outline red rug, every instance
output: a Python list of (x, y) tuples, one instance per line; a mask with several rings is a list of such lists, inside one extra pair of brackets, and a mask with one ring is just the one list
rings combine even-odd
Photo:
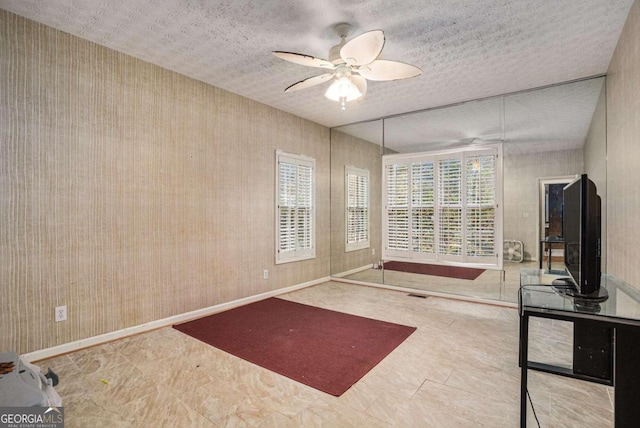
[(482, 269), (451, 266), (428, 264), (404, 262), (392, 261), (385, 261), (383, 265), (385, 270), (390, 270), (428, 275), (470, 280), (474, 280), (486, 270)]
[(360, 317), (276, 298), (264, 300), (175, 326), (178, 330), (224, 351), (302, 383), (335, 396), (340, 396), (414, 332), (416, 328)]

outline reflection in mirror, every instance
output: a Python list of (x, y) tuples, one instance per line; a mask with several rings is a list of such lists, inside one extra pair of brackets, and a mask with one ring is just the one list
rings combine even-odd
[[(585, 173), (596, 183), (603, 207), (606, 207), (606, 145), (604, 77), (600, 77), (534, 90), (390, 117), (386, 119), (334, 128), (331, 133), (331, 174), (332, 230), (331, 271), (334, 276), (438, 293), (454, 294), (477, 298), (515, 302), (519, 285), (519, 272), (522, 267), (538, 267), (540, 243), (545, 219), (539, 194), (541, 180)], [(502, 142), (504, 157), (503, 213), (504, 271), (486, 270), (475, 279), (463, 279), (389, 269), (373, 269), (380, 262), (382, 235), (381, 208), (382, 182), (382, 154), (429, 152), (464, 147), (474, 147)], [(348, 166), (369, 170), (369, 223), (370, 243), (368, 248), (347, 251), (348, 206), (345, 175)], [(513, 241), (519, 242), (522, 259), (508, 256)], [(606, 240), (606, 212), (603, 212), (602, 235)], [(554, 263), (554, 269), (562, 266)]]
[[(587, 173), (596, 183), (605, 208), (606, 192), (606, 144), (605, 119), (604, 77), (600, 77), (507, 96), (505, 97), (504, 192), (504, 238), (521, 241), (524, 246), (524, 266), (549, 269), (548, 247), (553, 247), (552, 269), (563, 269), (562, 244), (545, 245), (545, 201), (542, 187), (546, 183), (560, 183), (577, 174)], [(551, 235), (562, 235), (562, 231), (556, 228)], [(603, 226), (606, 221), (606, 213), (603, 213)], [(509, 280), (508, 265), (504, 265)], [(607, 238), (603, 227), (603, 240)]]
[(443, 108), (433, 109), (386, 119), (384, 125), (384, 145), (387, 150), (393, 153), (414, 153), (449, 149), (479, 145), (490, 142), (498, 142), (502, 140), (502, 97), (470, 102)]
[[(442, 108), (438, 108), (385, 119), (384, 128), (384, 147), (387, 152), (396, 153), (429, 153), (463, 149), (475, 149), (502, 141), (503, 127), (503, 101), (501, 96)], [(503, 293), (501, 279), (500, 263), (492, 269), (485, 266), (455, 266), (456, 263), (438, 262), (426, 266), (414, 263), (401, 263), (385, 261), (383, 273), (385, 284), (435, 293), (453, 294), (498, 301)]]
[(539, 179), (539, 205), (540, 209), (539, 216), (539, 234), (538, 267), (550, 271), (555, 269), (561, 271), (564, 267), (563, 211), (563, 190), (565, 186), (575, 179), (574, 175), (570, 176), (558, 177), (550, 178), (548, 177)]
[(331, 274), (335, 277), (347, 277), (352, 280), (378, 283), (382, 283), (382, 273), (378, 268), (381, 249), (381, 174), (382, 120), (379, 120), (331, 129)]

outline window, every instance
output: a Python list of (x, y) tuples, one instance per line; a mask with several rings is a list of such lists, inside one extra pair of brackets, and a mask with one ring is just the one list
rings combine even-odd
[(498, 199), (501, 182), (501, 172), (497, 160), (501, 149), (496, 147), (473, 150), (427, 154), (395, 155), (386, 156), (383, 163), (384, 232), (383, 258), (388, 260), (433, 261), (444, 263), (479, 263), (501, 267), (501, 229)]
[(345, 251), (352, 251), (360, 249), (368, 248), (370, 244), (369, 239), (369, 171), (350, 166), (345, 166), (345, 182), (346, 236), (346, 242)]
[(276, 155), (276, 192), (277, 196), (276, 205), (276, 264), (308, 259), (315, 257), (315, 160), (307, 157), (289, 154), (278, 151)]
[(468, 258), (480, 259), (492, 257), (495, 252), (494, 245), (496, 238), (495, 220), (497, 207), (496, 196), (496, 157), (491, 154), (481, 154), (473, 156), (467, 156), (466, 161), (466, 217), (467, 221), (466, 228), (466, 254)]
[(435, 199), (434, 201), (435, 191), (434, 186), (435, 182), (433, 161), (418, 161), (411, 164), (411, 231), (412, 229), (411, 240), (412, 244), (411, 249), (414, 254), (420, 254), (427, 258), (435, 254)]
[(462, 226), (463, 215), (462, 194), (462, 156), (458, 157), (438, 157), (438, 216), (439, 220), (438, 237), (438, 252), (440, 260), (459, 261), (462, 254)]
[(383, 258), (390, 260), (396, 258), (400, 259), (431, 260), (435, 259), (435, 190), (434, 161), (432, 157), (417, 157), (413, 159), (395, 159), (386, 163), (384, 176), (385, 188), (385, 242)]
[(399, 163), (390, 163), (386, 168), (385, 172), (386, 184), (386, 248), (391, 255), (396, 255), (402, 257), (409, 252), (409, 197), (408, 193), (409, 167), (407, 164)]

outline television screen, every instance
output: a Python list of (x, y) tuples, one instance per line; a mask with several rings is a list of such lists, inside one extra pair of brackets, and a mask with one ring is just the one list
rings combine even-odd
[(584, 174), (577, 179), (565, 186), (563, 194), (563, 233), (565, 244), (564, 253), (566, 269), (572, 280), (577, 295), (587, 297), (596, 294), (600, 287), (601, 265), (600, 252), (600, 239), (601, 203), (594, 183)]

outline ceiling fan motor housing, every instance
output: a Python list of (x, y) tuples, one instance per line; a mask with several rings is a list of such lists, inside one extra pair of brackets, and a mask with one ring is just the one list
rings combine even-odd
[(339, 23), (334, 25), (334, 31), (337, 36), (341, 38), (341, 42), (330, 49), (329, 54), (329, 61), (335, 64), (345, 63), (345, 61), (341, 58), (340, 53), (341, 48), (346, 44), (346, 39), (351, 33), (353, 29), (352, 25), (348, 23)]
[(335, 45), (331, 48), (329, 52), (329, 56), (328, 60), (336, 65), (339, 64), (345, 63), (340, 54), (340, 51), (342, 48), (346, 43), (346, 39), (343, 38), (341, 42), (339, 44)]

